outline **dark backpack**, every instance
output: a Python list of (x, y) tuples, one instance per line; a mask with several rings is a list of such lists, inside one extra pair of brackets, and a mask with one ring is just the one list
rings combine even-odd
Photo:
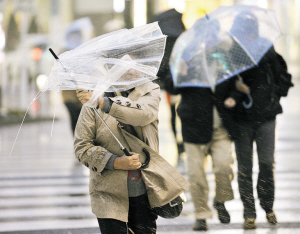
[(291, 81), (292, 76), (288, 71), (287, 65), (285, 61), (282, 56), (274, 51), (272, 60), (273, 61), (262, 66), (265, 67), (261, 69), (265, 71), (266, 80), (264, 92), (259, 99), (265, 95), (269, 96), (269, 101), (266, 103), (264, 103), (262, 108), (260, 108), (260, 113), (266, 112), (266, 115), (270, 114), (272, 115), (276, 113), (276, 112), (280, 113), (282, 112), (282, 108), (279, 102), (282, 96), (287, 96), (289, 88), (293, 86), (293, 84)]
[(282, 56), (277, 53), (276, 52), (276, 57), (277, 63), (275, 69), (275, 74), (276, 78), (275, 81), (276, 86), (275, 86), (277, 93), (281, 96), (287, 96), (289, 88), (294, 86), (292, 82), (291, 83), (292, 76), (288, 71), (287, 65), (285, 61)]
[(237, 114), (242, 116), (240, 118), (246, 118), (249, 120), (257, 120), (262, 121), (266, 119), (274, 118), (277, 114), (282, 113), (282, 108), (280, 104), (280, 98), (283, 96), (287, 96), (289, 88), (293, 86), (291, 80), (292, 76), (288, 72), (286, 63), (282, 56), (276, 53), (274, 49), (271, 49), (264, 57), (257, 68), (250, 69), (247, 73), (248, 77), (251, 77), (252, 82), (250, 84), (251, 95), (253, 99), (253, 105), (249, 109), (245, 109), (240, 105), (238, 109), (239, 110)]

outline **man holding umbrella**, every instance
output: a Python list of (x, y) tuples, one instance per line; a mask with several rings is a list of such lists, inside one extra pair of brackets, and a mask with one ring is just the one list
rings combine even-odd
[[(230, 223), (230, 216), (224, 205), (225, 202), (233, 199), (233, 192), (231, 184), (233, 177), (233, 173), (232, 169), (233, 161), (231, 145), (231, 136), (228, 132), (227, 119), (223, 117), (229, 115), (229, 110), (224, 107), (223, 102), (224, 95), (227, 95), (226, 90), (222, 87), (227, 85), (227, 80), (235, 70), (237, 66), (230, 61), (231, 49), (236, 43), (223, 28), (220, 20), (208, 16), (201, 18), (188, 30), (181, 35), (176, 42), (171, 55), (170, 64), (172, 75), (168, 80), (170, 84), (165, 87), (170, 92), (179, 93), (183, 96), (178, 107), (178, 114), (181, 119), (184, 144), (187, 155), (188, 173), (191, 186), (190, 190), (194, 204), (196, 221), (194, 226), (194, 230), (207, 230), (206, 219), (211, 218), (212, 214), (208, 204), (208, 198), (209, 190), (205, 172), (205, 160), (206, 156), (210, 155), (212, 159), (216, 185), (215, 196), (213, 204), (217, 210), (219, 219), (222, 223)], [(238, 92), (248, 92), (250, 89), (238, 80), (233, 87)], [(244, 68), (244, 65), (250, 61), (246, 60), (240, 67)], [(238, 46), (240, 55), (244, 52)]]
[[(222, 121), (216, 108), (216, 103), (219, 101), (216, 94), (222, 89), (218, 86), (213, 89), (208, 85), (194, 85), (194, 80), (201, 76), (201, 71), (197, 72), (197, 67), (188, 64), (201, 64), (197, 61), (198, 55), (193, 56), (193, 54), (200, 50), (198, 41), (200, 41), (202, 36), (199, 32), (207, 31), (205, 37), (209, 40), (214, 42), (218, 33), (218, 29), (216, 33), (211, 31), (212, 28), (219, 28), (218, 21), (213, 22), (205, 29), (202, 24), (205, 18), (197, 21), (192, 28), (183, 33), (176, 42), (171, 57), (171, 68), (173, 79), (170, 74), (165, 81), (167, 91), (176, 94), (180, 93), (182, 97), (178, 109), (178, 114), (181, 119), (184, 145), (187, 155), (187, 161), (189, 181), (191, 184), (190, 190), (195, 210), (195, 215), (196, 221), (193, 229), (199, 231), (208, 230), (206, 219), (212, 218), (212, 212), (209, 206), (209, 189), (205, 169), (205, 161), (207, 156), (211, 155), (215, 177), (216, 187), (216, 191), (213, 205), (217, 209), (219, 219), (221, 223), (230, 223), (230, 215), (225, 207), (224, 202), (234, 199), (231, 183), (233, 176), (233, 161), (231, 145), (231, 140), (226, 129), (224, 127)], [(177, 75), (178, 80), (174, 80), (177, 71)], [(178, 66), (173, 63), (179, 62)]]
[[(199, 105), (204, 105), (201, 101), (208, 103), (214, 103), (218, 109), (223, 125), (228, 131), (235, 144), (238, 163), (238, 178), (239, 190), (244, 207), (244, 229), (256, 229), (256, 212), (253, 191), (252, 172), (253, 142), (256, 141), (260, 172), (259, 172), (257, 189), (261, 207), (265, 210), (267, 219), (270, 224), (277, 224), (277, 220), (273, 210), (274, 196), (274, 172), (275, 126), (276, 115), (282, 112), (282, 108), (279, 102), (281, 96), (286, 96), (289, 89), (292, 85), (290, 73), (289, 75), (283, 58), (274, 51), (273, 44), (281, 34), (275, 15), (273, 11), (254, 6), (240, 5), (221, 6), (209, 14), (206, 18), (202, 18), (197, 21), (190, 32), (183, 34), (176, 43), (171, 58), (171, 69), (175, 85), (182, 90), (186, 87), (210, 87), (215, 90), (213, 98), (208, 98), (212, 90), (201, 96), (201, 91), (193, 90), (199, 96), (198, 101), (190, 111), (194, 110), (186, 124), (192, 130), (192, 123), (198, 120), (202, 115), (202, 123), (212, 119), (211, 106), (205, 114), (195, 113)], [(189, 102), (193, 103), (197, 96), (190, 91), (186, 93), (186, 101), (191, 95)], [(187, 108), (182, 108), (181, 115), (179, 105), (179, 115), (184, 116), (188, 119)], [(202, 126), (200, 134), (204, 136), (206, 132)], [(237, 92), (241, 85), (245, 87), (239, 91), (246, 93)], [(186, 53), (189, 48), (190, 53)]]
[[(164, 88), (164, 77), (168, 76), (170, 72), (169, 61), (172, 49), (177, 39), (180, 35), (185, 29), (182, 19), (182, 13), (179, 12), (174, 8), (166, 11), (159, 14), (153, 18), (153, 22), (157, 21), (164, 35), (167, 35), (165, 51), (162, 61), (157, 74), (159, 78), (157, 79), (158, 83), (163, 90)], [(170, 106), (171, 116), (171, 122), (172, 130), (175, 140), (177, 144), (177, 152), (178, 156), (177, 159), (177, 165), (179, 170), (184, 166), (184, 162), (181, 155), (184, 151), (183, 141), (178, 139), (177, 127), (177, 119), (176, 110), (177, 104), (180, 99), (180, 95), (171, 95), (166, 92), (168, 102)]]

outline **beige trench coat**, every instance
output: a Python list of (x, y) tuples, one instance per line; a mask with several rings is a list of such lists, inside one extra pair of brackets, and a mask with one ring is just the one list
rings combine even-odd
[[(141, 149), (146, 148), (150, 152), (151, 158), (149, 166), (141, 171), (142, 177), (147, 189), (147, 193), (151, 207), (158, 207), (166, 204), (178, 196), (189, 187), (189, 183), (165, 160), (158, 153), (158, 114), (160, 98), (160, 90), (158, 85), (151, 82), (137, 87), (129, 94), (128, 98), (120, 96), (112, 98), (113, 103), (109, 114), (98, 111), (112, 131), (123, 145), (129, 150), (140, 154), (140, 160), (144, 162), (145, 156)], [(90, 183), (89, 187), (91, 199), (92, 212), (99, 218), (111, 218), (127, 222), (128, 218), (129, 200), (127, 186), (127, 179), (128, 171), (120, 170), (105, 170), (104, 168), (112, 154), (119, 156), (125, 155), (109, 131), (90, 107), (84, 105), (78, 120), (75, 132), (75, 139), (74, 141), (75, 153), (78, 160), (90, 169)], [(132, 125), (137, 133), (139, 139), (126, 132), (120, 125), (119, 122)]]

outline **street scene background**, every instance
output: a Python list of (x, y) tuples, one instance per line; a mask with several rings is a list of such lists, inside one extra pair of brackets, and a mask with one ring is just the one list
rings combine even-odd
[[(231, 224), (220, 224), (215, 209), (213, 219), (208, 220), (209, 233), (300, 233), (300, 136), (300, 107), (299, 103), (300, 95), (299, 85), (300, 81), (299, 59), (300, 25), (300, 1), (295, 0), (241, 1), (200, 1), (134, 0), (130, 1), (104, 0), (99, 1), (93, 0), (76, 1), (68, 0), (24, 1), (2, 0), (0, 4), (1, 15), (0, 46), (0, 64), (1, 68), (0, 81), (0, 233), (99, 233), (97, 220), (91, 211), (88, 189), (89, 171), (74, 158), (73, 139), (69, 114), (60, 93), (51, 90), (31, 104), (23, 125), (20, 129), (23, 117), (29, 105), (50, 73), (54, 60), (48, 50), (51, 46), (58, 54), (69, 48), (64, 36), (66, 30), (74, 20), (86, 17), (90, 19), (90, 31), (85, 31), (86, 39), (126, 27), (130, 28), (150, 22), (156, 14), (175, 7), (183, 11), (183, 21), (188, 29), (197, 18), (204, 16), (203, 9), (208, 13), (220, 5), (241, 4), (251, 4), (274, 9), (278, 18), (278, 22), (282, 30), (282, 36), (275, 45), (275, 49), (285, 58), (290, 72), (293, 76), (294, 87), (290, 89), (288, 97), (281, 99), (284, 113), (277, 117), (276, 171), (275, 175), (276, 189), (274, 209), (279, 223), (276, 227), (267, 224), (265, 214), (260, 208), (257, 200), (257, 216), (258, 229), (251, 231), (243, 231), (243, 209), (239, 196), (236, 176), (233, 181), (235, 199), (225, 204), (231, 216)], [(178, 167), (176, 142), (172, 134), (170, 121), (171, 115), (165, 91), (162, 89), (159, 117), (160, 154), (164, 157), (185, 176), (187, 176), (184, 164)], [(172, 220), (158, 218), (158, 233), (193, 233), (192, 228), (194, 220), (191, 197), (187, 191), (187, 201), (180, 217)], [(214, 196), (214, 178), (209, 157), (207, 167), (210, 190), (210, 202)], [(258, 170), (256, 154), (254, 160), (254, 181), (256, 181)], [(180, 139), (180, 124), (178, 120), (178, 134)], [(235, 176), (237, 166), (235, 161)]]

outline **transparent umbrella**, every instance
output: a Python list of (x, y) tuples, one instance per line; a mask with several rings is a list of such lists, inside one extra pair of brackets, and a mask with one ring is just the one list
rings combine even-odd
[(176, 42), (171, 55), (170, 64), (173, 79), (175, 87), (212, 87), (258, 64), (262, 57), (279, 37), (281, 33), (273, 10), (265, 9), (256, 6), (240, 5), (235, 5), (231, 6), (221, 6), (206, 16), (197, 20), (193, 26), (182, 34)]
[(97, 37), (81, 45), (73, 50), (64, 53), (57, 57), (45, 89), (75, 90), (78, 89), (93, 90), (93, 96), (88, 104), (91, 104), (105, 92), (122, 91), (127, 90), (155, 79), (164, 53), (166, 37), (162, 33), (157, 22), (131, 29), (123, 29)]
[[(157, 72), (164, 54), (166, 36), (162, 34), (161, 30), (157, 22), (130, 29), (123, 29), (99, 36), (86, 42), (74, 49), (63, 53), (58, 57), (52, 49), (49, 49), (56, 59), (50, 75), (42, 91), (37, 94), (32, 103), (48, 90), (73, 90), (80, 89), (93, 91), (93, 95), (86, 104), (94, 109), (98, 113), (95, 108), (98, 98), (102, 96), (105, 92), (124, 91), (153, 80), (157, 78)], [(24, 121), (26, 113), (23, 120)], [(21, 129), (23, 121), (20, 128)]]

